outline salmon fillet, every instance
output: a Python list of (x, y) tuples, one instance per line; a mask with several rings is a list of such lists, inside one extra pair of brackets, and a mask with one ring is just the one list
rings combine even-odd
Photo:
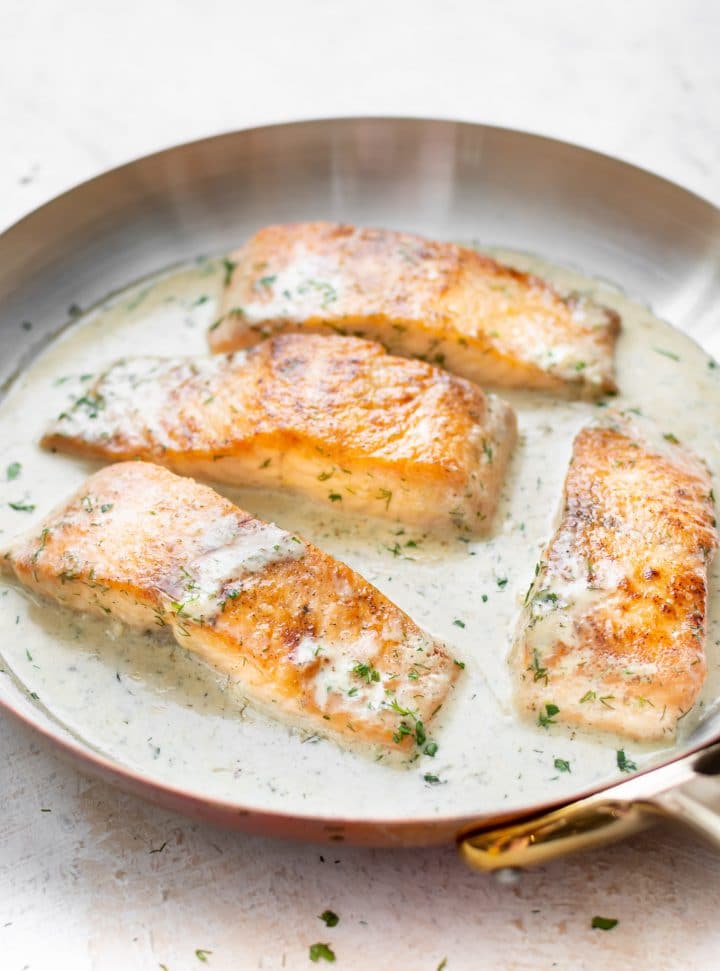
[(240, 485), (286, 488), (348, 510), (399, 519), (422, 527), (452, 527), (464, 531), (482, 530), (489, 522), (495, 509), (507, 463), (516, 438), (516, 418), (511, 406), (464, 380), (425, 363), (391, 356), (379, 345), (362, 339), (286, 334), (235, 355), (194, 359), (135, 358), (118, 362), (54, 423), (43, 438), (44, 447), (113, 461), (140, 457), (185, 474)]
[(445, 700), (460, 668), (440, 643), (431, 639), (405, 614), (354, 571), (293, 534), (254, 518), (208, 488), (149, 463), (133, 462), (109, 466), (93, 475), (66, 504), (53, 512), (41, 526), (13, 542), (1, 562), (24, 586), (73, 610), (110, 615), (131, 626), (144, 629), (167, 628), (178, 643), (236, 682), (246, 697), (285, 722), (349, 742), (370, 743), (417, 752), (426, 749), (430, 722)]
[(678, 719), (692, 707), (704, 682), (708, 567), (717, 545), (711, 481), (707, 468), (670, 434), (662, 435), (652, 426), (611, 415), (607, 424), (582, 429), (575, 439), (559, 526), (542, 557), (527, 596), (510, 659), (517, 679), (517, 698), (522, 709), (537, 714), (540, 725), (558, 722), (618, 733), (641, 741), (674, 735)]
[(280, 331), (313, 331), (351, 334), (381, 341), (392, 353), (423, 358), (480, 384), (542, 389), (589, 397), (616, 390), (612, 358), (620, 320), (616, 313), (578, 294), (563, 297), (542, 279), (503, 265), (469, 248), (404, 233), (319, 222), (270, 226), (259, 231), (226, 261), (227, 275), (219, 319), (210, 327), (209, 342), (214, 353), (244, 348)]

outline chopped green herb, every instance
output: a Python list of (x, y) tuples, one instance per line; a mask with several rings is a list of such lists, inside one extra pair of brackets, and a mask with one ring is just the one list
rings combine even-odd
[(659, 347), (654, 347), (653, 350), (657, 353), (673, 360), (677, 361), (681, 360), (679, 356), (673, 352)]
[(534, 682), (544, 680), (547, 685), (548, 677), (547, 668), (541, 666), (538, 651), (534, 649), (533, 656), (533, 662), (530, 670), (532, 670), (534, 677)]
[(8, 481), (11, 481), (17, 479), (21, 473), (22, 467), (20, 462), (14, 462), (7, 466), (6, 473), (6, 477)]
[(611, 918), (607, 918), (600, 916), (593, 916), (591, 923), (591, 928), (596, 929), (600, 929), (604, 931), (612, 930), (619, 923), (618, 919)]
[(103, 505), (102, 503), (100, 508), (102, 513), (106, 513), (110, 511), (114, 506), (114, 503), (104, 503)]
[(201, 949), (195, 949), (195, 955), (198, 960), (204, 963), (207, 963), (208, 956), (213, 953), (211, 950)]
[(580, 361), (575, 364), (575, 370), (579, 372), (580, 371), (584, 370), (586, 367), (586, 362), (582, 361)]
[(663, 439), (671, 443), (675, 444), (679, 444), (679, 439), (672, 433), (663, 433)]
[(225, 271), (224, 276), (223, 285), (227, 287), (229, 284), (233, 273), (236, 268), (237, 263), (230, 260), (225, 258), (221, 261)]
[[(337, 291), (329, 282), (312, 279), (308, 280), (308, 286), (313, 288), (322, 294), (322, 299), (321, 306), (324, 308), (329, 304), (337, 300)], [(301, 294), (306, 292), (307, 288), (303, 286), (298, 290)]]
[(328, 472), (324, 471), (317, 477), (319, 481), (325, 481), (330, 478), (333, 474), (333, 470)]
[(588, 690), (582, 697), (580, 700), (580, 704), (596, 700), (596, 694), (593, 690)]
[(277, 278), (277, 276), (273, 274), (259, 278), (257, 282), (259, 285), (265, 288), (270, 288), (273, 284)]
[(492, 463), (493, 459), (493, 450), (491, 445), (486, 441), (488, 440), (483, 440), (483, 451), (488, 461), (488, 463)]
[(465, 622), (459, 619), (452, 620), (454, 625), (461, 628), (465, 628)]
[(465, 662), (455, 659), (454, 659), (453, 663), (460, 668), (463, 669), (465, 668)]
[(617, 750), (616, 755), (617, 765), (620, 771), (630, 773), (637, 770), (637, 765), (632, 760), (628, 759), (624, 750)]
[(47, 542), (48, 537), (50, 534), (50, 529), (46, 527), (42, 530), (40, 540), (40, 544), (33, 554), (32, 559), (33, 564), (38, 561), (37, 560), (41, 552), (45, 549)]
[(503, 589), (507, 586), (508, 582), (508, 577), (497, 577), (496, 582), (499, 589)]
[(340, 494), (336, 493), (329, 493), (328, 499), (332, 502), (342, 501), (342, 497)]
[(327, 943), (315, 943), (309, 947), (309, 957), (312, 962), (317, 962), (322, 959), (330, 963), (335, 962), (336, 958), (335, 954)]
[(267, 458), (259, 467), (261, 469), (267, 468), (271, 463), (271, 458)]
[(424, 754), (430, 757), (435, 757), (438, 750), (438, 745), (435, 741), (431, 741), (427, 743), (424, 749)]
[(563, 772), (571, 772), (571, 769), (569, 761), (559, 758), (554, 758), (554, 766), (558, 771)]
[(416, 720), (415, 727), (415, 736), (417, 745), (420, 746), (424, 745), (427, 739), (426, 733), (424, 727), (423, 722), (419, 720)]
[(441, 781), (438, 776), (431, 773), (425, 773), (423, 777), (425, 782), (432, 784), (437, 784)]
[(382, 488), (380, 488), (376, 497), (378, 500), (385, 501), (386, 511), (389, 507), (390, 502), (392, 498), (392, 491)]
[(482, 594), (481, 597), (481, 599), (483, 603), (487, 602), (488, 598), (488, 595), (486, 594)]
[(442, 959), (442, 960), (438, 965), (436, 971), (445, 971), (445, 970), (447, 966), (447, 959), (446, 957)]
[(394, 742), (398, 744), (406, 737), (413, 734), (411, 727), (404, 721), (401, 721), (396, 732), (395, 730), (392, 737)]
[(559, 598), (557, 594), (551, 591), (543, 590), (538, 593), (534, 599), (536, 602), (545, 603), (547, 602), (552, 603), (557, 603)]
[(380, 675), (378, 671), (369, 664), (358, 662), (352, 669), (352, 673), (366, 681), (367, 684), (380, 681)]
[(10, 508), (16, 511), (28, 512), (29, 513), (33, 512), (36, 508), (35, 504), (28, 503), (23, 501), (17, 501), (13, 502), (9, 502), (8, 504)]
[(538, 717), (538, 725), (545, 727), (556, 724), (553, 717), (558, 714), (560, 710), (558, 706), (552, 703), (546, 703), (544, 713), (542, 710)]
[(339, 922), (339, 916), (333, 911), (328, 909), (324, 911), (320, 916), (319, 914), (319, 919), (325, 923), (327, 927), (335, 927)]

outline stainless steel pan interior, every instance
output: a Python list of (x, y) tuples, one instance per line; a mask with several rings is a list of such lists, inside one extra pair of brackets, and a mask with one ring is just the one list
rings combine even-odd
[[(0, 237), (0, 380), (6, 381), (60, 328), (73, 304), (85, 309), (114, 290), (153, 271), (204, 253), (224, 253), (261, 224), (299, 219), (326, 218), (402, 228), (441, 238), (478, 238), (485, 244), (527, 250), (612, 280), (715, 353), (720, 352), (720, 213), (712, 205), (675, 185), (619, 161), (580, 148), (521, 132), (446, 121), (371, 118), (311, 121), (236, 132), (173, 148), (118, 168), (64, 194), (19, 222)], [(284, 835), (405, 845), (443, 841), (504, 819), (489, 819), (478, 805), (476, 818), (413, 819), (387, 826), (380, 820), (348, 823), (330, 816), (317, 821), (252, 811), (252, 807), (213, 805), (130, 774), (70, 736), (24, 700), (20, 687), (8, 681), (0, 689), (0, 704), (56, 742), (87, 767), (154, 800), (231, 825)], [(650, 774), (626, 783), (627, 800), (643, 799), (694, 774), (688, 761), (659, 778)], [(720, 738), (720, 723), (707, 723), (677, 757)], [(527, 806), (528, 816), (548, 807)]]

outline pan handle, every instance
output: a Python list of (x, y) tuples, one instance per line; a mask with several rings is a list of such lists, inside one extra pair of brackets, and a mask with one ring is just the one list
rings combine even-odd
[(519, 869), (548, 862), (564, 855), (609, 844), (646, 828), (663, 818), (679, 822), (704, 838), (720, 850), (720, 785), (714, 776), (720, 775), (720, 744), (702, 753), (642, 775), (597, 794), (542, 815), (501, 827), (474, 831), (463, 835), (459, 841), (460, 856), (472, 867), (486, 872)]

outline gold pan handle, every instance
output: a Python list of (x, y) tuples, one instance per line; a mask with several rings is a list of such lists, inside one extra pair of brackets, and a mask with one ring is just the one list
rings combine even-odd
[(663, 817), (685, 825), (720, 849), (720, 786), (714, 776), (720, 774), (720, 744), (702, 752), (638, 776), (595, 795), (544, 814), (500, 827), (476, 830), (463, 835), (459, 842), (459, 854), (472, 867), (485, 872), (520, 869), (549, 862), (564, 855), (609, 844), (644, 829)]

